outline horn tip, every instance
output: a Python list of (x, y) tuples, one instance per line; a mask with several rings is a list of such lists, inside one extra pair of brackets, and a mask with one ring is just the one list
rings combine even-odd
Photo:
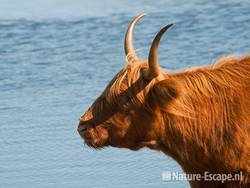
[(139, 17), (143, 17), (149, 14), (145, 12), (142, 12), (142, 13), (137, 16)]
[(171, 22), (169, 25), (173, 26), (177, 24), (175, 22)]
[(175, 25), (175, 22), (172, 22), (166, 25), (168, 26), (165, 26), (169, 28)]

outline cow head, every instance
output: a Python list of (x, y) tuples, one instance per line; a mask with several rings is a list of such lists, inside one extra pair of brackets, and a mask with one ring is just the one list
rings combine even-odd
[(160, 71), (157, 54), (160, 39), (164, 32), (168, 30), (173, 24), (170, 24), (161, 29), (153, 40), (149, 53), (148, 60), (143, 60), (139, 59), (133, 47), (132, 38), (133, 30), (136, 24), (145, 14), (142, 14), (134, 18), (134, 19), (130, 24), (126, 33), (125, 38), (124, 47), (127, 61), (125, 67), (119, 72), (115, 76), (110, 82), (103, 92), (94, 102), (84, 115), (81, 116), (78, 131), (81, 136), (87, 145), (94, 148), (100, 148), (106, 146), (121, 147), (136, 150), (146, 146), (157, 149), (161, 142), (161, 135), (164, 131), (163, 118), (161, 115), (161, 106), (170, 103), (172, 99), (176, 97), (177, 94), (174, 81), (165, 74)]

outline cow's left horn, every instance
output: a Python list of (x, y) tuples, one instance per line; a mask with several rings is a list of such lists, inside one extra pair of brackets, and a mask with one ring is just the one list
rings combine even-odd
[(148, 68), (143, 74), (144, 78), (148, 80), (150, 80), (158, 76), (160, 72), (160, 67), (158, 61), (158, 47), (160, 40), (162, 36), (173, 24), (171, 23), (164, 27), (158, 32), (153, 41), (151, 45), (151, 46), (148, 58)]
[(124, 48), (126, 56), (132, 57), (134, 59), (138, 59), (137, 55), (136, 54), (135, 50), (133, 46), (133, 30), (135, 26), (140, 19), (146, 15), (146, 13), (143, 13), (139, 15), (132, 20), (127, 30), (125, 37), (124, 44)]

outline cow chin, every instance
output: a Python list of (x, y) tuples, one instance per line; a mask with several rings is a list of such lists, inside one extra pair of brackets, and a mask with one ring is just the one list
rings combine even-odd
[(90, 128), (86, 131), (84, 133), (82, 136), (84, 140), (85, 144), (89, 145), (88, 146), (96, 149), (104, 147), (109, 145), (108, 142), (109, 135), (108, 131), (104, 128), (100, 126), (95, 126), (97, 127)]

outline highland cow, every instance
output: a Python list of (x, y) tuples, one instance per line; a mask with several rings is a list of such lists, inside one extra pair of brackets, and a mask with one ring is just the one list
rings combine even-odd
[(189, 69), (181, 72), (165, 72), (161, 70), (158, 61), (158, 46), (162, 35), (174, 24), (169, 24), (161, 29), (153, 40), (147, 60), (141, 60), (137, 55), (132, 42), (132, 35), (135, 24), (146, 14), (141, 14), (131, 22), (125, 36), (125, 43), (126, 65), (110, 82), (103, 92), (81, 118), (78, 128), (79, 133), (87, 145), (94, 148), (109, 146), (124, 148), (135, 150), (145, 147), (163, 152), (178, 162), (186, 174), (202, 174), (207, 171), (214, 174), (231, 174), (242, 173), (241, 180), (224, 182), (216, 181), (190, 181), (190, 186), (194, 188), (217, 187), (250, 187), (250, 70), (250, 56), (238, 57), (228, 57), (220, 59), (214, 65)]

